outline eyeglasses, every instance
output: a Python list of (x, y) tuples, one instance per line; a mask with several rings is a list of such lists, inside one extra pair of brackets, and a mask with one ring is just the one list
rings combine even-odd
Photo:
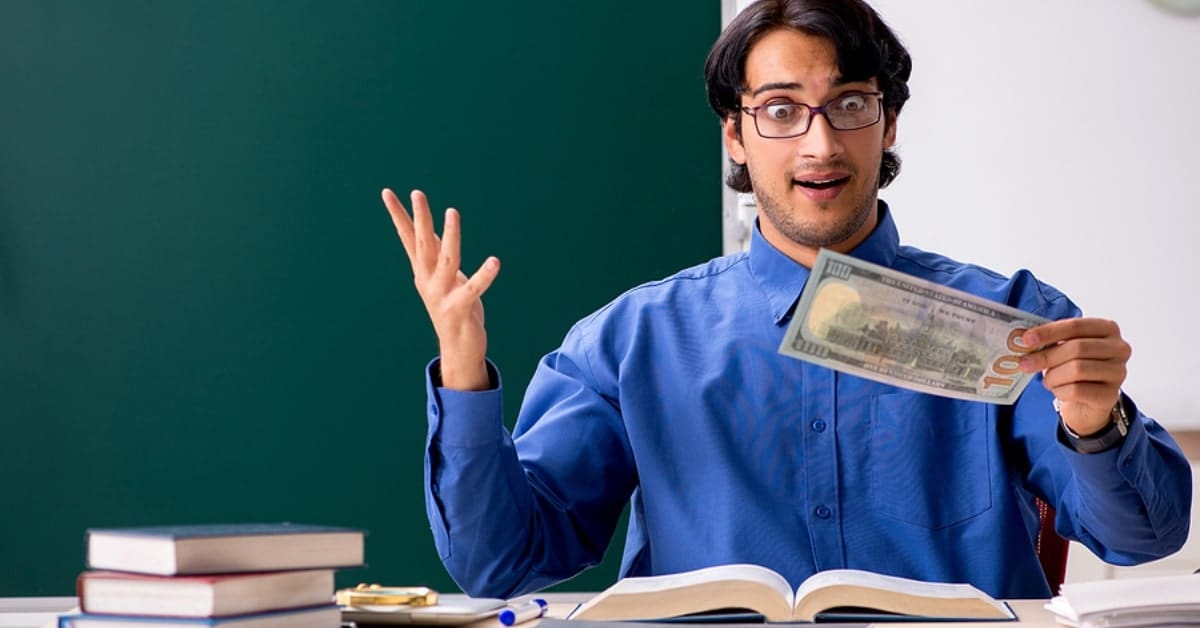
[(757, 132), (762, 138), (777, 139), (797, 137), (807, 132), (815, 115), (823, 115), (833, 129), (847, 131), (869, 127), (879, 122), (882, 116), (882, 92), (846, 92), (816, 107), (801, 103), (787, 102), (774, 102), (754, 107), (742, 107), (742, 111), (754, 119)]

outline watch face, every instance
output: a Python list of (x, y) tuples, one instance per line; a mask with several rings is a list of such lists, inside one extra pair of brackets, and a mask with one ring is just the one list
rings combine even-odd
[(1160, 7), (1170, 12), (1187, 16), (1195, 16), (1200, 15), (1200, 0), (1151, 0), (1152, 4)]

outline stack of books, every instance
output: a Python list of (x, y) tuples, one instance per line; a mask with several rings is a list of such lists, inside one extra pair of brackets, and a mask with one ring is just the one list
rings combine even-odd
[(58, 628), (177, 628), (189, 626), (212, 626), (234, 628), (339, 628), (341, 611), (334, 603), (334, 570), (364, 565), (364, 532), (354, 529), (284, 523), (102, 529), (92, 529), (87, 532), (87, 569), (76, 580), (81, 612), (59, 617)]
[(1062, 584), (1060, 595), (1054, 597), (1045, 607), (1054, 614), (1058, 624), (1082, 628), (1118, 628), (1140, 626), (1200, 626), (1200, 573), (1165, 576), (1127, 578)]

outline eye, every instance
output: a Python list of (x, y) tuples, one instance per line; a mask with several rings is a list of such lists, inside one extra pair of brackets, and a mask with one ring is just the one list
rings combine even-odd
[(793, 103), (778, 103), (765, 106), (765, 113), (770, 120), (777, 122), (786, 122), (791, 121), (797, 118), (799, 107)]
[(860, 94), (848, 94), (838, 99), (834, 105), (837, 109), (851, 113), (860, 112), (867, 108), (867, 96)]

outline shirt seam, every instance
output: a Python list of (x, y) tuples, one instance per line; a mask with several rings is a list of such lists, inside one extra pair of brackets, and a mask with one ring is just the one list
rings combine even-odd
[[(1012, 276), (1007, 276), (982, 266), (946, 259), (954, 263), (954, 268), (948, 270), (931, 266), (920, 261), (913, 256), (907, 255), (902, 252), (897, 252), (897, 259), (903, 259), (912, 264), (932, 273), (938, 273), (956, 276), (968, 270), (975, 270), (992, 278), (1000, 281), (1009, 282), (1020, 270)], [(1029, 274), (1042, 304), (1035, 313), (1041, 313), (1049, 310), (1051, 305), (1065, 302), (1070, 303), (1068, 297), (1061, 292), (1055, 296), (1047, 295), (1045, 288), (1045, 284), (1030, 271), (1024, 270)]]
[[(719, 260), (724, 259), (729, 260), (728, 264), (721, 268), (715, 269), (707, 269), (713, 262), (694, 266), (667, 277), (646, 282), (628, 289), (580, 321), (580, 325), (590, 325), (593, 320), (633, 294), (679, 281), (697, 281), (710, 279), (730, 271), (748, 261), (749, 257), (746, 252), (741, 252), (715, 259)], [(696, 275), (685, 274), (692, 270), (705, 268), (704, 272)], [(752, 272), (751, 272), (756, 284), (760, 284)]]

